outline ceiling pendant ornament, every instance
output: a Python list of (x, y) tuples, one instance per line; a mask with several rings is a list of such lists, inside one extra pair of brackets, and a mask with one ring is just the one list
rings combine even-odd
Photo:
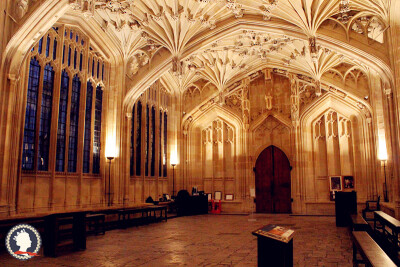
[(278, 0), (268, 0), (267, 3), (264, 3), (261, 9), (262, 11), (263, 19), (268, 21), (269, 20), (271, 19), (272, 14), (272, 10), (276, 8), (278, 3)]
[(340, 16), (339, 14), (338, 20), (342, 22), (343, 24), (347, 24), (350, 18), (349, 11), (350, 13), (350, 5), (349, 0), (341, 0), (339, 4), (339, 10)]
[(226, 0), (226, 8), (232, 11), (232, 12), (236, 18), (240, 18), (243, 17), (244, 13), (244, 8), (243, 10), (242, 5), (237, 3), (237, 0)]
[(314, 37), (309, 37), (309, 46), (310, 54), (312, 58), (312, 60), (315, 64), (318, 60), (318, 58), (319, 46), (317, 46), (316, 39), (315, 35)]

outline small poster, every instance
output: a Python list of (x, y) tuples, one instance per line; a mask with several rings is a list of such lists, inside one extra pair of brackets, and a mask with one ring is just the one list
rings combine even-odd
[(344, 189), (354, 189), (354, 177), (352, 176), (343, 176), (343, 181)]
[(330, 191), (342, 191), (342, 181), (341, 176), (331, 176), (329, 177)]
[(250, 188), (250, 197), (255, 197), (255, 188)]

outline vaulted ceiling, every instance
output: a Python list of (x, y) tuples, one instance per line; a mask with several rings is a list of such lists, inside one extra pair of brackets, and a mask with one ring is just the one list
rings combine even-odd
[[(388, 62), (385, 46), (385, 32), (389, 23), (389, 0), (123, 0), (70, 0), (72, 9), (88, 18), (93, 18), (116, 42), (127, 65), (127, 78), (133, 81), (141, 68), (148, 68), (156, 54), (169, 53), (172, 58), (170, 69), (164, 73), (162, 79), (183, 92), (197, 81), (206, 80), (212, 83), (221, 93), (244, 76), (267, 67), (272, 67), (303, 75), (313, 81), (318, 87), (322, 81), (346, 88), (361, 97), (369, 92), (357, 87), (357, 82), (347, 83), (348, 78), (366, 77), (370, 68), (375, 66), (374, 59), (366, 63), (342, 51), (352, 49), (366, 58), (372, 53), (383, 62)], [(237, 20), (249, 22), (254, 28), (230, 30)], [(201, 38), (214, 32), (219, 38)], [(319, 40), (329, 40), (333, 44), (329, 47)], [(268, 31), (268, 24), (274, 24), (275, 31)]]

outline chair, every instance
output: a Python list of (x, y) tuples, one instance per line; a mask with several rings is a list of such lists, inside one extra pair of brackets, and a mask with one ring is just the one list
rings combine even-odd
[(380, 200), (380, 196), (378, 196), (377, 200), (372, 200), (366, 201), (366, 208), (362, 210), (362, 215), (364, 219), (368, 222), (368, 221), (372, 221), (375, 219), (371, 218), (368, 218), (367, 216), (367, 212), (372, 212), (381, 210), (380, 209), (380, 203), (379, 205)]

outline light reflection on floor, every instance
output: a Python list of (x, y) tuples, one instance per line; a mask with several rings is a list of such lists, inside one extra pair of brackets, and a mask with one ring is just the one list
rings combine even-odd
[[(87, 242), (87, 250), (82, 252), (76, 252), (54, 258), (39, 257), (23, 262), (17, 260), (5, 253), (0, 254), (0, 266), (133, 266), (257, 266), (257, 245), (256, 238), (250, 232), (269, 223), (285, 225), (291, 227), (296, 231), (294, 239), (294, 266), (351, 266), (352, 253), (350, 237), (346, 228), (336, 228), (334, 217), (323, 217), (255, 214), (254, 216), (224, 215), (202, 215), (172, 219), (165, 222), (120, 230), (108, 231), (105, 236), (89, 236)], [(249, 221), (249, 217), (256, 221)]]

